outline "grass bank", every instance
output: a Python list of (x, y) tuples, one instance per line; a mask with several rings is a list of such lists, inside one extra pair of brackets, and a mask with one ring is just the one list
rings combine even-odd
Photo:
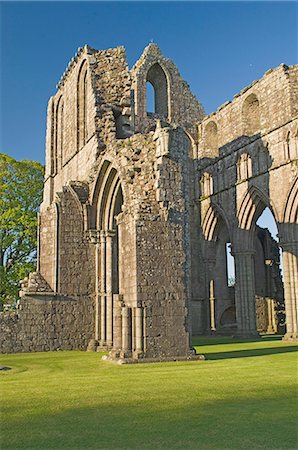
[(63, 352), (7, 355), (1, 356), (1, 364), (13, 368), (6, 372), (1, 372), (1, 411), (2, 415), (1, 438), (1, 449), (198, 449), (297, 449), (297, 347), (275, 338), (265, 338), (255, 341), (243, 342), (225, 338), (197, 338), (194, 343), (199, 352), (206, 354), (207, 360), (203, 362), (183, 362), (118, 366), (101, 361), (99, 354), (80, 352)]

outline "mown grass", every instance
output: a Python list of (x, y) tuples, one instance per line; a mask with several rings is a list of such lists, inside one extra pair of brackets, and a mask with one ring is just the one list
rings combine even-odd
[(2, 415), (1, 438), (1, 449), (203, 449), (297, 449), (297, 347), (274, 338), (267, 338), (247, 342), (235, 341), (229, 338), (195, 339), (198, 352), (205, 354), (208, 359), (202, 362), (182, 362), (117, 366), (101, 360), (100, 354), (81, 352), (62, 352), (7, 355), (1, 357), (1, 364), (13, 368), (6, 372), (1, 372), (1, 409)]

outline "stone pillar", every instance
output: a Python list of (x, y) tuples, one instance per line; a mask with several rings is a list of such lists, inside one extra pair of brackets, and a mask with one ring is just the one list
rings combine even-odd
[(258, 337), (256, 325), (255, 285), (254, 268), (254, 252), (250, 251), (243, 251), (239, 252), (234, 252), (233, 255), (235, 258), (235, 270), (236, 274), (235, 293), (236, 316), (237, 324), (237, 335), (242, 338), (249, 338)]
[(113, 300), (112, 287), (113, 289), (112, 283), (113, 267), (112, 246), (113, 242), (112, 241), (114, 234), (113, 232), (107, 231), (106, 234), (106, 345), (111, 348), (113, 341)]
[(270, 298), (265, 299), (267, 303), (268, 321), (267, 333), (276, 333), (277, 331), (276, 317), (275, 310), (275, 304), (274, 299)]
[(105, 232), (101, 230), (100, 235), (100, 274), (101, 274), (100, 279), (101, 283), (100, 290), (100, 346), (102, 347), (106, 345), (106, 239)]
[(297, 259), (298, 243), (287, 243), (282, 245), (283, 257), (284, 290), (285, 300), (286, 326), (287, 330), (284, 340), (289, 341), (298, 341), (298, 277)]
[(142, 355), (143, 349), (143, 312), (141, 307), (136, 307), (135, 309), (134, 307), (135, 315), (135, 355), (133, 356), (139, 357)]
[(120, 353), (122, 346), (122, 327), (121, 306), (120, 297), (118, 294), (114, 294), (113, 297), (113, 352), (116, 357), (118, 357)]
[(210, 326), (211, 332), (216, 331), (216, 327), (215, 310), (215, 306), (214, 287), (214, 279), (211, 279), (209, 283), (209, 293), (210, 311)]
[[(207, 321), (207, 333), (212, 333), (216, 331), (215, 308), (214, 284), (215, 272), (215, 258), (209, 258), (204, 260), (204, 264), (206, 268), (206, 287), (207, 293), (206, 291)], [(216, 251), (213, 249), (213, 253)]]
[(100, 296), (99, 287), (100, 265), (100, 243), (98, 242), (96, 243), (95, 252), (95, 340), (99, 342), (100, 336)]
[(95, 264), (95, 310), (94, 333), (94, 338), (91, 339), (88, 344), (87, 351), (97, 351), (99, 343), (100, 335), (100, 253), (101, 249), (100, 244), (99, 234), (97, 230), (88, 230), (87, 235), (88, 241), (93, 244)]
[(265, 262), (266, 284), (266, 298), (265, 300), (267, 304), (267, 310), (268, 320), (267, 333), (276, 333), (277, 331), (277, 326), (275, 316), (275, 306), (274, 301), (272, 298), (272, 269), (274, 261), (271, 259), (266, 259)]
[(121, 311), (122, 321), (122, 357), (126, 357), (131, 355), (131, 317), (130, 310), (127, 306), (123, 306)]

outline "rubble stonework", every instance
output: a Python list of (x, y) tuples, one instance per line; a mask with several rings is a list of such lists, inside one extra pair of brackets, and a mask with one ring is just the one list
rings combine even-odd
[[(58, 84), (58, 90), (48, 104), (44, 197), (39, 216), (39, 246), (37, 272), (23, 282), (19, 307), (15, 315), (2, 316), (0, 324), (3, 330), (2, 352), (38, 351), (60, 349), (109, 350), (111, 360), (161, 360), (193, 357), (191, 336), (206, 333), (224, 333), (253, 338), (259, 332), (284, 332), (284, 315), (286, 319), (286, 339), (297, 340), (297, 157), (298, 67), (282, 65), (270, 71), (208, 117), (172, 62), (164, 57), (155, 44), (150, 44), (132, 70), (128, 69), (124, 47), (99, 51), (87, 46), (78, 50)], [(255, 225), (267, 205), (273, 213), (278, 227), (283, 262), (284, 290), (279, 267), (279, 250), (269, 232)], [(235, 285), (230, 285), (227, 275), (227, 248), (229, 244), (234, 257), (236, 274)], [(155, 111), (148, 114), (146, 106), (146, 85), (152, 83), (155, 94)]]

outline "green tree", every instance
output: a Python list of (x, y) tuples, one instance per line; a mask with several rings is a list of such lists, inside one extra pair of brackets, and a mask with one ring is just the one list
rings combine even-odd
[(4, 154), (0, 154), (0, 302), (12, 302), (18, 297), (19, 281), (26, 276), (31, 271), (35, 269), (36, 259), (37, 237), (37, 212), (42, 199), (43, 180), (44, 168), (41, 164), (35, 161), (18, 161)]

